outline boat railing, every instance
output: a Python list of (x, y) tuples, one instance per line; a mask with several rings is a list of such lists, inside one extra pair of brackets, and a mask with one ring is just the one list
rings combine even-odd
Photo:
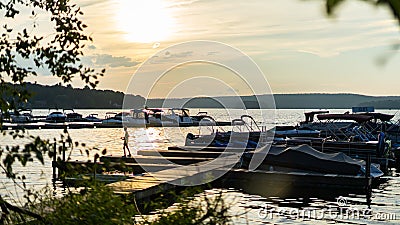
[[(252, 116), (248, 115), (242, 115), (240, 119), (245, 123), (245, 127), (246, 125), (250, 131), (261, 131), (261, 128), (260, 127)], [(249, 119), (250, 121), (250, 123), (249, 123), (245, 120)]]
[(320, 120), (319, 122), (324, 129), (325, 134), (323, 134), (323, 137), (329, 137), (333, 138), (337, 140), (349, 140), (352, 135), (348, 132), (353, 126), (353, 124), (348, 124), (343, 126), (339, 126), (336, 120), (333, 120), (330, 119), (326, 120)]
[(218, 126), (218, 125), (214, 118), (210, 116), (207, 115), (203, 117), (199, 122), (198, 129), (199, 127), (198, 133), (199, 131), (199, 135), (204, 134), (204, 132), (202, 132), (202, 129), (206, 129), (207, 130), (212, 134), (213, 134), (219, 131), (220, 132), (225, 132), (225, 131), (222, 126)]
[(366, 142), (370, 141), (369, 136), (368, 138), (366, 132), (362, 130), (362, 127), (358, 126), (356, 126), (352, 128), (352, 132), (356, 135), (362, 140), (360, 141)]
[(266, 145), (268, 141), (267, 134), (267, 127), (265, 126), (261, 126), (261, 130), (259, 140), (257, 146), (257, 148), (260, 148)]

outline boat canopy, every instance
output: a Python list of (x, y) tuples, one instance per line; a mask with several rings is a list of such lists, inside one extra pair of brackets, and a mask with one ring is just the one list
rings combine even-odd
[(305, 121), (306, 123), (311, 122), (315, 121), (314, 120), (315, 115), (321, 114), (325, 114), (330, 112), (325, 110), (321, 110), (319, 111), (313, 111), (304, 113), (305, 115), (306, 120)]
[(149, 114), (162, 113), (165, 111), (161, 108), (145, 108), (143, 111)]
[(190, 113), (189, 114), (189, 109), (185, 108), (172, 108), (168, 110), (172, 112), (170, 113), (176, 114), (180, 116), (182, 116), (189, 117)]
[(382, 121), (390, 121), (395, 115), (381, 113), (377, 113), (374, 112), (370, 113), (359, 113), (356, 115), (364, 115), (371, 116), (374, 118), (372, 119), (378, 120), (378, 119)]
[(130, 113), (143, 113), (145, 112), (141, 109), (132, 109), (131, 108)]
[(357, 122), (360, 123), (366, 122), (374, 118), (370, 115), (357, 114), (353, 114), (345, 113), (343, 114), (323, 114), (317, 115), (317, 118), (320, 120), (352, 120)]

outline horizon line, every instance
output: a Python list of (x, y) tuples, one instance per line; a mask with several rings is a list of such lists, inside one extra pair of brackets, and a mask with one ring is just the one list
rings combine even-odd
[[(272, 95), (356, 95), (370, 97), (400, 97), (400, 93), (399, 95), (377, 95), (361, 93), (347, 92), (305, 92), (301, 93), (297, 92), (293, 93), (285, 93), (279, 92), (281, 93), (272, 93)], [(37, 85), (48, 87), (61, 86), (66, 88), (79, 89), (83, 89), (86, 87), (80, 87), (68, 86), (71, 84), (52, 84), (54, 85), (36, 83), (30, 82), (26, 82), (26, 84)], [(126, 95), (138, 95), (143, 97), (142, 95), (138, 94), (130, 93), (126, 93), (123, 91), (111, 89), (106, 89), (94, 88), (94, 89), (89, 87), (90, 90), (107, 91), (121, 92), (122, 93)], [(257, 96), (264, 95), (268, 95), (266, 94), (255, 94), (257, 95), (251, 94), (253, 95), (240, 95), (238, 96), (245, 97)], [(212, 96), (215, 97), (223, 97), (234, 96), (232, 95), (222, 95), (218, 96)], [(164, 97), (157, 97), (155, 98), (149, 98), (152, 99), (160, 99)], [(207, 97), (209, 96), (197, 96), (199, 97), (194, 97), (196, 98)], [(179, 98), (191, 98), (189, 97), (176, 97)], [(171, 98), (169, 99), (173, 99), (175, 98)]]

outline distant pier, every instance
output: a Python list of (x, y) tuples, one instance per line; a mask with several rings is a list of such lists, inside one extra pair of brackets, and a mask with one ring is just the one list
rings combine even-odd
[[(105, 128), (121, 128), (124, 126), (133, 127), (195, 127), (199, 126), (199, 123), (172, 124), (143, 124), (143, 126), (139, 125), (135, 126), (123, 124), (110, 124), (95, 122), (75, 122), (55, 123), (51, 123), (37, 122), (35, 123), (4, 123), (0, 126), (0, 130), (19, 130), (26, 129), (24, 130), (45, 129), (82, 129)], [(216, 121), (215, 126), (231, 126), (231, 122)]]

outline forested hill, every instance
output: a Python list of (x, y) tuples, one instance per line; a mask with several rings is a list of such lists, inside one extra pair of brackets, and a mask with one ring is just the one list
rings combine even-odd
[[(59, 85), (49, 86), (27, 83), (26, 87), (33, 95), (26, 107), (37, 108), (91, 108), (96, 109), (105, 108), (116, 109), (121, 108), (124, 98), (124, 93), (110, 90), (96, 90), (88, 88), (73, 88), (70, 86), (65, 86)], [(379, 97), (351, 94), (274, 94), (276, 107), (282, 109), (331, 109), (335, 108), (342, 109), (348, 109), (354, 106), (373, 106), (378, 109), (400, 109), (400, 96), (389, 96)], [(169, 100), (169, 107), (179, 107), (183, 106), (191, 108), (222, 108), (220, 102), (227, 103), (227, 107), (236, 108), (242, 108), (242, 103), (238, 104), (238, 99), (233, 97), (227, 97), (205, 98), (198, 98), (190, 99), (186, 98)], [(146, 102), (142, 96), (136, 95), (127, 95), (130, 108), (141, 108), (145, 104), (150, 107), (159, 107), (163, 106), (163, 99), (150, 99)], [(241, 98), (247, 108), (259, 108), (255, 96), (243, 96)], [(259, 96), (261, 101), (263, 96)]]
[[(101, 109), (121, 108), (125, 93), (111, 90), (101, 90), (91, 89), (87, 87), (81, 89), (79, 88), (73, 88), (70, 86), (65, 87), (60, 85), (49, 86), (27, 83), (26, 88), (33, 94), (27, 106), (33, 108), (57, 108), (61, 109), (72, 108)], [(144, 102), (144, 98), (140, 96), (128, 95), (134, 104), (131, 108), (138, 108), (143, 107)]]
[[(275, 94), (274, 96), (276, 108), (281, 109), (350, 109), (355, 106), (373, 106), (378, 109), (400, 109), (400, 96), (395, 96), (377, 97), (352, 94)], [(176, 103), (171, 105), (179, 106), (183, 105), (189, 108), (219, 108), (223, 105), (229, 108), (243, 108), (243, 103), (248, 108), (259, 108), (259, 105), (255, 96), (242, 96), (241, 99), (234, 97), (217, 97), (212, 99), (210, 98), (198, 98), (190, 99), (186, 98), (180, 99), (168, 100), (169, 103)], [(159, 107), (162, 105), (163, 99), (153, 99), (148, 101), (147, 105), (154, 107)], [(263, 98), (263, 96), (258, 96), (258, 100), (261, 101), (269, 100), (271, 98)], [(261, 105), (272, 105), (264, 101)]]
[(281, 94), (277, 95), (274, 95), (276, 102), (277, 108), (289, 108), (297, 109), (295, 108), (314, 109), (327, 109), (331, 108), (344, 109), (348, 109), (355, 106), (373, 106), (378, 109), (400, 109), (400, 96), (378, 96), (380, 97), (352, 94)]

